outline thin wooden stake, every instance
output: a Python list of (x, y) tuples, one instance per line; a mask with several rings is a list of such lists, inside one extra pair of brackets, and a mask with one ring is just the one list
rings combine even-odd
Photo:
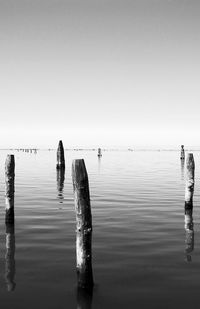
[(5, 164), (5, 202), (6, 206), (5, 208), (6, 212), (5, 219), (6, 223), (13, 223), (14, 221), (14, 202), (15, 182), (15, 162), (14, 155), (7, 155), (6, 161)]
[(194, 158), (192, 153), (188, 153), (187, 159), (186, 162), (186, 178), (185, 195), (185, 204), (188, 205), (192, 205), (193, 200), (194, 184), (194, 175), (195, 167)]
[(181, 152), (180, 159), (184, 160), (185, 158), (185, 154), (184, 145), (181, 145)]

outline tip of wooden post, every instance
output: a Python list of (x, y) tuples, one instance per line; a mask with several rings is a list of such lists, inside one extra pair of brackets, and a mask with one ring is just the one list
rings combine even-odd
[(62, 140), (59, 140), (59, 144), (58, 145), (59, 147), (63, 147), (63, 143)]
[(186, 165), (191, 165), (192, 164), (194, 168), (194, 158), (193, 153), (188, 153), (186, 163), (188, 164)]
[(6, 158), (6, 163), (9, 164), (14, 164), (15, 160), (15, 158), (13, 154), (8, 154)]
[(14, 155), (10, 154), (12, 155), (8, 154), (6, 158), (5, 165), (5, 170), (6, 174), (9, 174), (14, 176), (15, 170), (15, 160)]
[(85, 164), (84, 159), (75, 159), (74, 161), (73, 159), (72, 166), (72, 174), (73, 178), (75, 178), (77, 183), (78, 182), (83, 181), (83, 180), (88, 179), (88, 177), (87, 172)]

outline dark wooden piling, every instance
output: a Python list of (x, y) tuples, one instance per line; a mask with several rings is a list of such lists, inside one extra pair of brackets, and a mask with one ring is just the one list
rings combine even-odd
[(195, 165), (194, 158), (192, 153), (188, 153), (187, 159), (186, 162), (186, 177), (185, 194), (185, 205), (188, 206), (192, 205), (193, 200), (194, 184), (194, 177)]
[(88, 178), (86, 167), (83, 158), (78, 160), (74, 160), (72, 166), (72, 177), (73, 183), (75, 204), (76, 218), (76, 263), (77, 271), (78, 287), (86, 289), (91, 289), (93, 286), (92, 257), (92, 248), (91, 244), (92, 240), (92, 219), (90, 202), (90, 198)]
[(183, 160), (185, 159), (185, 154), (184, 145), (181, 145), (181, 152), (180, 159)]
[(6, 245), (5, 264), (5, 279), (7, 287), (7, 289), (9, 292), (14, 290), (16, 285), (14, 281), (15, 273), (15, 237), (14, 224), (11, 224), (7, 223), (6, 226)]
[(5, 164), (5, 205), (6, 203), (5, 211), (6, 209), (5, 222), (8, 223), (14, 223), (14, 201), (15, 181), (15, 160), (14, 155), (7, 155), (6, 161)]
[(57, 154), (57, 163), (56, 168), (59, 169), (63, 169), (65, 168), (65, 164), (64, 149), (63, 144), (61, 140), (60, 140), (58, 145)]

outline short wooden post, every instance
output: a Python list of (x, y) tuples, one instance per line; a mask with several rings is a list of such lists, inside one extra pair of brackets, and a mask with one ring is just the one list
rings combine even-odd
[(187, 159), (186, 162), (186, 178), (185, 195), (185, 204), (188, 205), (192, 205), (193, 200), (194, 184), (194, 177), (195, 165), (194, 158), (192, 153), (188, 153)]
[(90, 289), (93, 285), (92, 259), (92, 251), (91, 247), (92, 237), (92, 219), (90, 201), (88, 177), (84, 161), (83, 159), (73, 160), (72, 169), (72, 177), (73, 183), (75, 204), (76, 218), (76, 263), (77, 271), (78, 287), (86, 289)]
[(98, 157), (101, 157), (102, 155), (101, 148), (98, 148)]
[(60, 140), (58, 145), (57, 154), (57, 163), (56, 168), (59, 169), (63, 169), (65, 168), (65, 164), (64, 149), (63, 144), (61, 140)]
[(5, 205), (6, 203), (5, 211), (6, 209), (5, 222), (8, 223), (13, 223), (14, 221), (14, 203), (15, 179), (15, 162), (14, 155), (7, 155), (7, 156), (5, 164)]
[(185, 154), (184, 145), (181, 145), (181, 152), (180, 159), (184, 160), (185, 158)]
[(6, 224), (6, 246), (5, 265), (5, 279), (7, 287), (7, 289), (9, 292), (14, 290), (16, 285), (14, 281), (15, 273), (15, 239), (14, 224)]

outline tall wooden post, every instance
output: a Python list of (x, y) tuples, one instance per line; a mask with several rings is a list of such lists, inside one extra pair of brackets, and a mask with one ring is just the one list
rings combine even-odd
[(63, 169), (65, 168), (65, 164), (64, 149), (63, 144), (61, 140), (60, 140), (58, 145), (57, 154), (57, 163), (56, 168), (59, 169)]
[(7, 287), (7, 289), (9, 292), (14, 290), (16, 285), (14, 281), (15, 273), (15, 239), (14, 224), (8, 224), (7, 222), (6, 227), (6, 246), (5, 265), (5, 279)]
[(184, 145), (181, 145), (181, 152), (180, 159), (184, 160), (185, 158), (185, 154)]
[(5, 205), (6, 203), (5, 211), (6, 209), (5, 222), (8, 223), (14, 223), (14, 201), (15, 181), (15, 162), (14, 155), (7, 155), (6, 161), (5, 164)]
[(188, 205), (192, 205), (193, 200), (194, 184), (194, 177), (195, 165), (194, 158), (192, 153), (188, 153), (187, 159), (186, 162), (186, 178), (185, 195), (185, 204)]
[(86, 289), (90, 289), (93, 285), (92, 259), (92, 251), (91, 247), (92, 237), (92, 219), (90, 201), (88, 177), (84, 161), (82, 158), (78, 160), (74, 160), (72, 166), (72, 177), (73, 183), (75, 204), (76, 218), (76, 263), (77, 271), (78, 287)]

